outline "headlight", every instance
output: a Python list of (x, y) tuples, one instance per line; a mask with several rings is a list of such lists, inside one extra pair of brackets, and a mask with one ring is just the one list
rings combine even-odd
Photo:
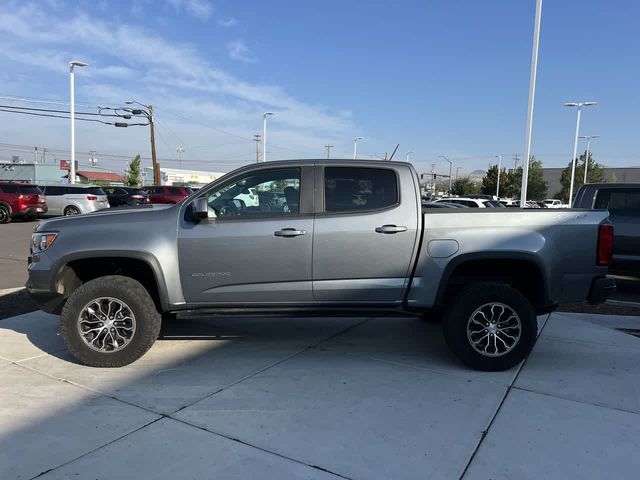
[(57, 237), (57, 233), (33, 233), (32, 238), (31, 249), (33, 253), (38, 253), (44, 251), (51, 246)]

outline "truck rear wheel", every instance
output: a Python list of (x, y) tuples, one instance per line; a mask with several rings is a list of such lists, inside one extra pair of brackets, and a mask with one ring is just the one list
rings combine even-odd
[(147, 290), (137, 281), (129, 277), (113, 275), (101, 277), (87, 282), (74, 291), (67, 300), (61, 315), (61, 333), (71, 354), (83, 364), (96, 367), (119, 367), (130, 364), (144, 355), (158, 338), (161, 325), (161, 316)]
[(487, 282), (473, 284), (461, 290), (446, 309), (443, 324), (444, 338), (455, 355), (464, 363), (474, 369), (486, 371), (500, 371), (513, 367), (526, 357), (534, 346), (537, 335), (537, 322), (533, 305), (521, 293), (507, 285)]

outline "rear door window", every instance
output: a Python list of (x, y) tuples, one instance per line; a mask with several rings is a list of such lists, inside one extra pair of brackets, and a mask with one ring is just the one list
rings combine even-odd
[(624, 215), (640, 215), (640, 188), (631, 188), (629, 189), (602, 189), (598, 191), (594, 205), (594, 209), (608, 209), (611, 214)]
[(4, 193), (18, 193), (18, 189), (17, 185), (5, 185), (1, 187), (0, 187)]
[(324, 191), (326, 212), (340, 212), (374, 210), (396, 205), (399, 201), (397, 176), (395, 170), (384, 168), (352, 167), (325, 167), (325, 180)]

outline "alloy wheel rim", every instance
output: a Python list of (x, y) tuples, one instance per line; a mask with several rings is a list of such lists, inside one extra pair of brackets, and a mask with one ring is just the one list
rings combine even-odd
[(467, 323), (467, 338), (474, 350), (484, 356), (493, 357), (500, 357), (512, 351), (519, 342), (522, 332), (522, 325), (519, 317), (513, 308), (503, 303), (497, 302), (491, 302), (481, 306), (472, 313)]
[(99, 297), (86, 304), (81, 311), (78, 318), (78, 331), (85, 344), (94, 350), (103, 353), (111, 353), (121, 350), (127, 346), (134, 337), (136, 330), (136, 321), (132, 309), (122, 300), (111, 297)]
[(7, 217), (8, 215), (6, 211), (2, 208), (0, 208), (0, 221), (4, 221)]
[(77, 215), (80, 213), (78, 209), (75, 207), (71, 207), (67, 208), (65, 215), (68, 216)]

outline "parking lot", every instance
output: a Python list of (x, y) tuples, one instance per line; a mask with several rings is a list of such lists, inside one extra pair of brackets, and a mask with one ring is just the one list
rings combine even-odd
[(614, 470), (617, 478), (634, 478), (640, 466), (638, 431), (640, 427), (640, 339), (615, 328), (637, 328), (639, 317), (595, 316), (557, 313), (539, 318), (541, 334), (534, 351), (521, 366), (505, 372), (487, 373), (467, 370), (447, 351), (438, 326), (409, 317), (393, 318), (194, 318), (165, 325), (160, 341), (140, 361), (121, 369), (97, 369), (80, 366), (69, 356), (58, 333), (58, 317), (37, 312), (0, 321), (0, 478), (355, 478), (605, 478)]

